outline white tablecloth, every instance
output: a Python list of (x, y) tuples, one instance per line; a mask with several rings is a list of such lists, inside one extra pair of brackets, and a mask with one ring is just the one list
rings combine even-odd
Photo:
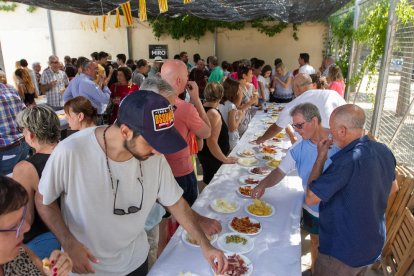
[[(300, 178), (295, 175), (289, 175), (276, 186), (268, 189), (262, 199), (276, 207), (276, 214), (268, 218), (258, 218), (262, 225), (262, 232), (253, 237), (255, 244), (254, 249), (245, 255), (253, 262), (253, 275), (267, 276), (274, 275), (288, 276), (293, 275), (301, 275), (301, 265), (300, 260), (301, 252), (300, 217), (304, 194)], [(193, 206), (196, 211), (203, 215), (219, 220), (223, 226), (222, 234), (230, 231), (227, 223), (235, 216), (248, 216), (243, 207), (251, 200), (242, 198), (236, 193), (236, 189), (240, 186), (239, 177), (248, 174), (247, 168), (234, 163), (234, 165), (223, 165), (219, 170), (211, 182), (203, 191)], [(148, 275), (153, 276), (176, 276), (180, 272), (191, 272), (201, 276), (214, 275), (202, 254), (200, 248), (190, 247), (181, 240), (182, 228), (181, 226), (174, 235)], [(247, 147), (254, 147), (249, 141), (255, 139), (255, 134), (262, 132), (267, 128), (262, 121), (266, 118), (271, 119), (260, 110), (252, 120), (247, 131), (231, 154), (235, 156), (238, 151)], [(223, 197), (237, 200), (242, 205), (238, 213), (228, 214), (218, 214), (209, 207), (212, 200)]]

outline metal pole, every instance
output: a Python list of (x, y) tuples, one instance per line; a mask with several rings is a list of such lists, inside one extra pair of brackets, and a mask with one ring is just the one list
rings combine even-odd
[(379, 73), (379, 77), (373, 113), (370, 132), (374, 137), (378, 137), (380, 126), (380, 121), (382, 114), (386, 93), (387, 84), (389, 72), (390, 63), (395, 36), (396, 20), (395, 11), (398, 0), (390, 0), (390, 8), (388, 16), (388, 21), (386, 37), (386, 42), (382, 59), (381, 64), (381, 68)]
[(218, 57), (217, 56), (217, 28), (215, 28), (214, 31), (213, 47), (213, 50), (214, 56)]
[(48, 8), (47, 13), (48, 24), (50, 39), (51, 43), (52, 53), (54, 55), (56, 55), (55, 38), (54, 39), (53, 25), (51, 16), (51, 12)]
[(400, 131), (401, 131), (403, 125), (406, 119), (410, 113), (412, 108), (414, 105), (414, 99), (413, 99), (410, 104), (403, 117), (398, 126), (389, 143), (388, 146), (391, 147)]
[(132, 38), (131, 40), (132, 34), (132, 30), (133, 28), (131, 27), (127, 27), (127, 44), (128, 58), (133, 59), (133, 53)]
[[(346, 89), (344, 97), (346, 101), (349, 101), (350, 93), (350, 87), (349, 82), (352, 77), (355, 65), (354, 62), (355, 57), (356, 53), (356, 49), (357, 47), (356, 42), (353, 38), (351, 45), (351, 50), (349, 59), (349, 63), (347, 77), (348, 84), (346, 87)], [(354, 13), (353, 27), (355, 31), (358, 27), (358, 26), (360, 11), (359, 4), (360, 6), (360, 0), (356, 0), (355, 2)]]
[(0, 66), (3, 71), (6, 72), (6, 70), (4, 65), (3, 52), (2, 54), (1, 40), (0, 43)]

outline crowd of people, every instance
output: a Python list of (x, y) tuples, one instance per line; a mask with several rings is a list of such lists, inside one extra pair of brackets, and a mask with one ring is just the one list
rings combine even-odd
[[(203, 169), (203, 184), (208, 185), (222, 164), (235, 164), (238, 158), (228, 155), (241, 139), (257, 109), (266, 109), (266, 103), (273, 102), (286, 104), (278, 118), (255, 143), (261, 144), (285, 129), (293, 145), (280, 165), (252, 190), (251, 197), (260, 198), (268, 188), (278, 184), (288, 172), (296, 170), (301, 178), (306, 195), (303, 205), (303, 228), (311, 234), (312, 272), (316, 275), (359, 275), (380, 256), (385, 237), (384, 214), (389, 193), (397, 189), (394, 175), (395, 159), (391, 151), (381, 144), (370, 140), (364, 133), (365, 114), (361, 108), (346, 103), (344, 99), (345, 83), (340, 69), (331, 57), (325, 57), (318, 71), (311, 66), (309, 54), (301, 53), (298, 58), (299, 68), (288, 71), (280, 58), (275, 59), (274, 67), (257, 58), (245, 59), (230, 63), (211, 56), (204, 61), (198, 53), (193, 56), (194, 65), (190, 64), (187, 52), (182, 52), (169, 61), (156, 56), (151, 67), (145, 59), (134, 61), (119, 53), (116, 62), (111, 62), (108, 52), (93, 52), (90, 57), (64, 58), (64, 65), (55, 54), (48, 58), (48, 67), (41, 73), (40, 63), (33, 63), (33, 71), (24, 58), (16, 64), (15, 87), (7, 83), (4, 73), (0, 72), (0, 123), (0, 172), (5, 175), (0, 177), (0, 275), (67, 275), (70, 271), (75, 274), (120, 275), (145, 275), (167, 244), (172, 217), (200, 244), (204, 257), (218, 274), (225, 272), (228, 264), (223, 252), (213, 247), (205, 236), (222, 232), (220, 221), (199, 214), (190, 208), (199, 194), (194, 162), (196, 155)], [(55, 111), (64, 110), (69, 127), (77, 132), (60, 142), (60, 122)], [(47, 105), (35, 105), (38, 95), (46, 95)], [(39, 261), (48, 257), (52, 266), (44, 267)]]

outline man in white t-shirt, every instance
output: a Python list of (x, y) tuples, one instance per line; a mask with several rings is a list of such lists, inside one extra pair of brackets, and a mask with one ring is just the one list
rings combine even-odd
[(300, 66), (299, 71), (298, 73), (307, 74), (309, 75), (314, 74), (316, 73), (315, 69), (310, 65), (309, 66), (309, 62), (310, 58), (308, 53), (300, 53), (298, 60)]
[[(73, 272), (77, 274), (87, 274), (94, 273), (107, 276), (134, 275), (147, 275), (147, 258), (149, 246), (144, 228), (145, 221), (153, 205), (157, 201), (168, 209), (185, 229), (200, 243), (203, 254), (219, 275), (227, 268), (226, 258), (222, 252), (212, 247), (196, 221), (194, 213), (182, 197), (183, 190), (178, 186), (163, 154), (175, 152), (186, 147), (186, 142), (175, 129), (173, 108), (165, 98), (153, 92), (143, 90), (129, 95), (122, 101), (116, 123), (112, 125), (85, 129), (60, 142), (52, 154), (43, 171), (39, 186), (40, 195), (36, 196), (36, 204), (41, 217), (56, 236), (73, 261)], [(61, 211), (56, 203), (60, 196)]]
[(318, 89), (313, 89), (312, 80), (310, 76), (306, 74), (298, 74), (293, 81), (293, 90), (296, 98), (287, 104), (280, 114), (275, 124), (271, 125), (262, 136), (255, 141), (260, 144), (272, 138), (285, 128), (292, 123), (292, 119), (290, 115), (290, 112), (296, 105), (308, 102), (317, 106), (321, 116), (322, 121), (321, 121), (323, 128), (329, 128), (329, 119), (332, 112), (336, 107), (346, 104), (345, 100), (335, 91), (326, 89), (322, 90)]

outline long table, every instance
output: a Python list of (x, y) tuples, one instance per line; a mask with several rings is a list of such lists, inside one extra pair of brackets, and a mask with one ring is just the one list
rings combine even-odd
[[(253, 265), (253, 275), (267, 276), (276, 275), (290, 276), (301, 275), (301, 247), (300, 224), (301, 209), (303, 204), (304, 194), (300, 178), (294, 172), (283, 179), (279, 184), (274, 187), (267, 189), (262, 199), (275, 207), (276, 211), (274, 215), (268, 218), (258, 218), (262, 225), (262, 231), (257, 236), (253, 236), (255, 245), (253, 250), (244, 255), (250, 259)], [(209, 185), (202, 191), (192, 208), (204, 216), (220, 220), (223, 229), (220, 234), (231, 232), (228, 226), (229, 221), (235, 216), (248, 216), (243, 207), (252, 200), (240, 197), (235, 191), (241, 185), (239, 181), (240, 176), (249, 174), (247, 168), (236, 164), (223, 164)], [(200, 276), (215, 275), (202, 255), (200, 248), (192, 247), (183, 242), (181, 237), (183, 229), (179, 227), (160, 256), (148, 275), (153, 276), (176, 276), (181, 272), (189, 272)], [(267, 126), (262, 122), (271, 118), (267, 114), (259, 110), (251, 121), (247, 130), (236, 147), (232, 151), (231, 155), (236, 156), (238, 151), (248, 148), (255, 147), (248, 142), (254, 140), (258, 134), (264, 132)], [(217, 213), (211, 209), (210, 204), (215, 198), (236, 199), (242, 206), (235, 214), (223, 214)], [(288, 146), (286, 141), (285, 151)], [(214, 242), (212, 246), (218, 246)]]

